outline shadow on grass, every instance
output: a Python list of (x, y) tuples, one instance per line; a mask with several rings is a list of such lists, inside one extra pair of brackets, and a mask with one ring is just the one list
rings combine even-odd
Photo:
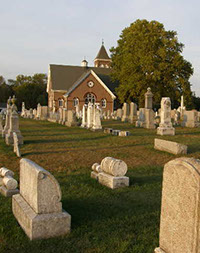
[(103, 136), (97, 136), (93, 138), (89, 137), (91, 138), (85, 138), (71, 139), (73, 138), (65, 139), (46, 139), (42, 140), (44, 139), (34, 140), (25, 140), (24, 143), (26, 144), (30, 144), (45, 143), (56, 143), (71, 142), (90, 141), (88, 140), (94, 141), (96, 140), (108, 138), (110, 136), (105, 136), (105, 135)]
[(153, 175), (151, 176), (133, 176), (129, 177), (130, 181), (130, 187), (132, 184), (132, 186), (136, 185), (140, 186), (145, 185), (158, 183), (162, 181), (162, 175)]
[[(33, 155), (50, 154), (60, 154), (72, 152), (77, 151), (87, 150), (90, 151), (107, 150), (111, 150), (115, 149), (111, 146), (107, 147), (91, 147), (91, 145), (86, 146), (85, 144), (83, 148), (75, 147), (71, 147), (70, 149), (66, 149), (57, 151), (45, 151), (31, 152), (21, 153), (22, 157), (29, 155)], [(131, 147), (138, 146), (147, 146), (150, 144), (130, 144), (132, 145), (127, 145), (119, 146), (119, 145), (116, 147), (115, 148), (119, 149)]]
[(195, 144), (193, 145), (189, 145), (188, 148), (188, 154), (190, 154), (195, 153), (200, 151), (200, 145)]

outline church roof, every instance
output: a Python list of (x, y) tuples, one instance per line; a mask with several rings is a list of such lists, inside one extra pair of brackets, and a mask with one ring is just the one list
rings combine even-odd
[(85, 74), (89, 71), (92, 70), (110, 90), (110, 91), (114, 92), (116, 87), (118, 86), (118, 83), (112, 81), (110, 76), (111, 72), (110, 68), (89, 67), (74, 66), (66, 65), (52, 65), (51, 63), (50, 68), (50, 75), (51, 81), (52, 87), (51, 85), (52, 90), (68, 91), (74, 84), (78, 80)]
[(109, 59), (110, 61), (110, 57), (109, 57), (105, 48), (103, 44), (102, 45), (95, 59)]

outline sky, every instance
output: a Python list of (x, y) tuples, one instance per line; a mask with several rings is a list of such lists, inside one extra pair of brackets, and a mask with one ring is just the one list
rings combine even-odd
[(108, 52), (111, 47), (117, 45), (117, 41), (123, 29), (138, 19), (156, 20), (164, 24), (165, 30), (173, 30), (177, 32), (179, 41), (184, 44), (183, 55), (186, 60), (192, 63), (194, 70), (194, 74), (190, 80), (192, 87), (197, 96), (200, 96), (200, 16), (199, 12), (200, 8), (200, 0), (95, 0), (5, 0), (0, 0), (0, 74), (6, 79), (15, 79), (18, 74), (29, 75), (36, 73), (48, 73), (48, 64), (54, 64), (75, 65), (80, 66), (81, 62), (85, 56), (90, 66), (93, 66), (93, 62), (100, 48), (103, 38), (104, 44)]

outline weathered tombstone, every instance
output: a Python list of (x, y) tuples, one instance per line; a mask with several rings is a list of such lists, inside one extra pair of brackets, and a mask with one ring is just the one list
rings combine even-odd
[(114, 135), (118, 136), (121, 131), (122, 130), (118, 130), (114, 129), (112, 131), (112, 135)]
[(32, 119), (34, 118), (33, 111), (32, 107), (31, 109), (30, 107), (29, 114), (29, 118)]
[(130, 132), (128, 131), (120, 131), (118, 135), (122, 137), (129, 136), (130, 136)]
[(78, 124), (75, 111), (69, 110), (67, 112), (67, 122), (66, 120), (65, 125), (69, 127), (73, 126), (77, 126)]
[(199, 243), (200, 239), (199, 228), (199, 217), (200, 207), (199, 203), (200, 191), (200, 161), (192, 158), (186, 158), (178, 158), (167, 163), (164, 167), (162, 189), (162, 198), (160, 222), (159, 248), (155, 248), (155, 253), (198, 253), (200, 252)]
[(116, 120), (117, 120), (117, 113), (116, 109), (113, 113), (113, 119)]
[(116, 159), (111, 157), (105, 157), (101, 162), (101, 166), (97, 163), (93, 164), (92, 168), (93, 172), (91, 173), (91, 177), (97, 180), (101, 184), (113, 189), (129, 186), (129, 178), (125, 176), (125, 175), (127, 171), (127, 167), (126, 163), (121, 160)]
[(17, 188), (18, 184), (16, 180), (13, 178), (14, 174), (12, 171), (7, 169), (8, 168), (3, 167), (1, 168), (0, 169), (0, 192), (3, 196), (8, 197), (19, 193), (19, 190)]
[(84, 128), (87, 126), (86, 118), (87, 114), (86, 115), (87, 111), (87, 105), (85, 104), (83, 105), (82, 114), (82, 122), (81, 127)]
[(104, 128), (104, 133), (112, 134), (113, 129), (111, 128)]
[(13, 133), (13, 138), (14, 146), (14, 150), (13, 150), (15, 154), (16, 152), (17, 157), (21, 157), (20, 149), (19, 146), (19, 142), (17, 134), (14, 132)]
[(54, 115), (55, 112), (56, 114), (56, 103), (54, 99), (53, 101), (53, 111), (52, 109)]
[(37, 119), (40, 120), (41, 118), (41, 106), (39, 102), (37, 105)]
[(76, 116), (79, 120), (80, 116), (80, 107), (78, 103), (75, 107)]
[(153, 95), (151, 91), (151, 88), (149, 87), (148, 86), (147, 91), (145, 94), (145, 109), (152, 109), (153, 103), (153, 99), (152, 101)]
[(117, 120), (121, 120), (122, 116), (122, 109), (120, 108), (118, 109), (117, 110), (117, 116), (116, 114)]
[(33, 109), (33, 118), (36, 119), (37, 117), (37, 110), (35, 109)]
[(25, 115), (25, 109), (26, 111), (25, 106), (25, 102), (22, 102), (22, 107), (21, 116), (24, 117)]
[(47, 120), (48, 116), (48, 106), (41, 106), (41, 120)]
[(129, 119), (130, 123), (133, 123), (134, 119), (135, 120), (137, 116), (137, 105), (135, 103), (131, 102), (130, 105), (130, 112)]
[(27, 235), (31, 240), (37, 239), (41, 239), (64, 235), (70, 232), (71, 222), (71, 216), (66, 212), (62, 209), (61, 196), (61, 192), (60, 187), (58, 183), (54, 177), (47, 171), (42, 168), (35, 163), (30, 160), (26, 159), (21, 159), (20, 164), (20, 194), (14, 195), (12, 199), (12, 207), (13, 213), (18, 222), (21, 226)]
[(124, 187), (129, 186), (129, 178), (125, 176), (125, 175), (127, 171), (127, 167), (126, 163), (121, 160), (116, 159), (111, 157), (107, 157), (102, 160), (100, 167), (103, 172), (100, 172), (98, 175), (98, 179), (99, 183), (104, 185), (112, 189)]
[(87, 128), (91, 128), (93, 124), (93, 104), (89, 102), (88, 104), (87, 113)]
[(59, 115), (59, 122), (57, 123), (62, 124), (63, 118), (63, 108), (60, 107), (58, 111)]
[(100, 116), (101, 114), (101, 110), (98, 104), (95, 104), (93, 110), (93, 123), (92, 130), (94, 131), (103, 129), (102, 128)]
[(14, 143), (13, 136), (14, 131), (17, 135), (18, 139), (18, 142), (21, 146), (23, 143), (23, 138), (20, 131), (19, 126), (19, 119), (18, 114), (16, 110), (15, 106), (13, 103), (12, 110), (10, 117), (10, 121), (8, 133), (6, 134), (5, 139), (7, 145), (10, 145)]
[(139, 111), (138, 120), (136, 121), (136, 125), (134, 126), (139, 127), (144, 127), (145, 123), (145, 108), (140, 108)]
[(200, 123), (198, 121), (198, 112), (195, 110), (191, 110), (193, 111), (184, 111), (183, 117), (183, 121), (181, 125), (185, 127), (196, 128), (194, 127), (199, 127)]
[(171, 117), (171, 101), (169, 97), (163, 97), (161, 101), (161, 114), (160, 112), (161, 121), (158, 128), (157, 129), (157, 134), (160, 135), (175, 135), (175, 130), (172, 126)]
[(7, 102), (7, 104), (6, 117), (4, 129), (2, 131), (2, 137), (4, 138), (6, 134), (7, 134), (10, 127), (10, 119), (11, 111), (11, 107), (12, 101), (11, 103), (11, 98), (10, 96)]
[(129, 104), (128, 103), (124, 103), (122, 109), (122, 116), (121, 121), (124, 122), (128, 121), (129, 115)]
[(63, 108), (62, 113), (62, 123), (64, 126), (67, 121), (67, 109), (65, 108)]
[(145, 123), (143, 125), (144, 128), (151, 129), (155, 129), (155, 122), (154, 124), (155, 115), (154, 111), (151, 109), (145, 109)]
[(187, 146), (179, 143), (165, 140), (159, 139), (154, 139), (154, 148), (161, 151), (165, 151), (176, 155), (179, 154), (187, 154)]

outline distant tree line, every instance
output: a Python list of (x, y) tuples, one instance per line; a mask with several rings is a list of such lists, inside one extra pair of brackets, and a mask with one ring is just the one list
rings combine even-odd
[(25, 105), (27, 109), (34, 108), (36, 108), (38, 103), (42, 105), (47, 105), (48, 101), (48, 95), (46, 91), (47, 83), (47, 78), (46, 74), (44, 74), (38, 73), (40, 74), (35, 74), (32, 76), (18, 75), (15, 80), (11, 79), (5, 80), (3, 76), (0, 76), (0, 103), (6, 103), (9, 96), (11, 96), (15, 95), (17, 99), (17, 105), (19, 110), (21, 110), (22, 101), (23, 102), (25, 102)]

